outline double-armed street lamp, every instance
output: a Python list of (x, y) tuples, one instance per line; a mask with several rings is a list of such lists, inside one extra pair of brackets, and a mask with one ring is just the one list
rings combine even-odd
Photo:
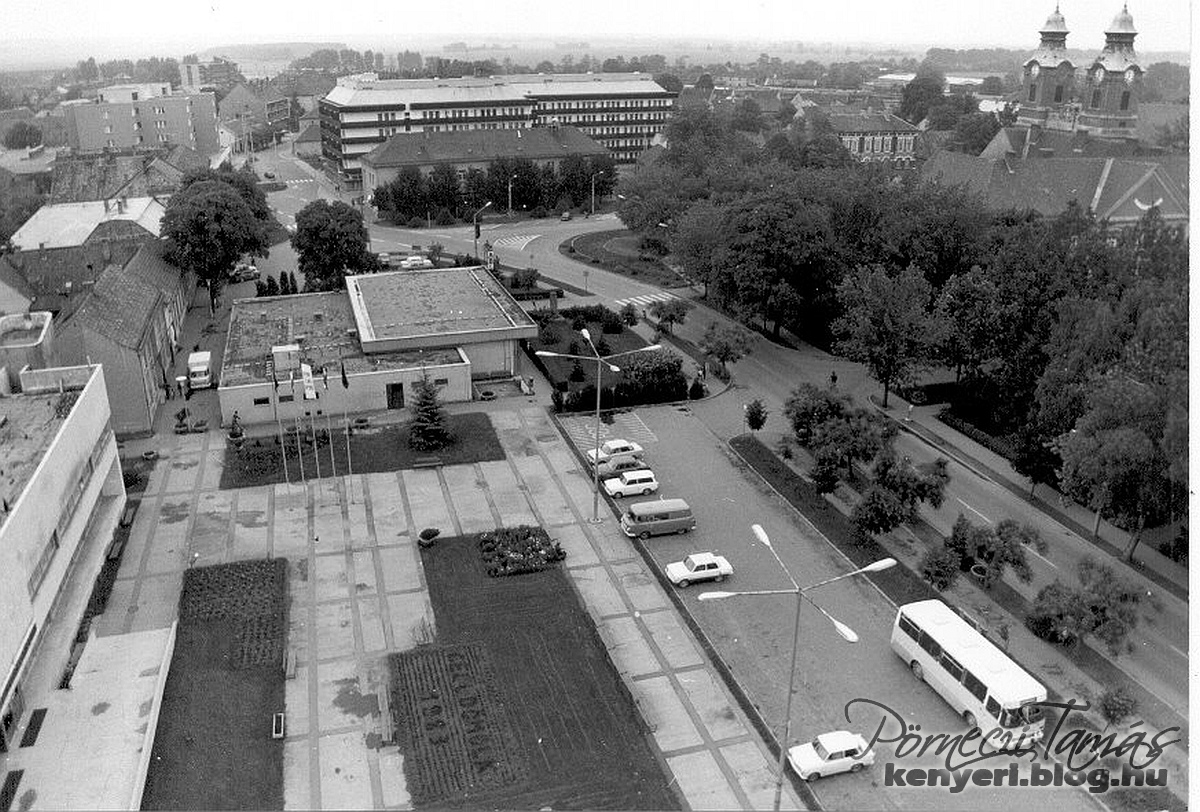
[(518, 176), (514, 174), (508, 179), (507, 190), (507, 215), (511, 218), (512, 204), (512, 190), (513, 182)]
[(809, 598), (806, 593), (834, 582), (862, 574), (885, 570), (895, 565), (897, 560), (889, 557), (879, 560), (858, 569), (803, 587), (798, 584), (778, 554), (762, 526), (755, 523), (752, 530), (758, 541), (768, 548), (792, 584), (792, 588), (776, 590), (711, 591), (700, 594), (697, 598), (702, 601), (724, 599), (733, 597), (775, 595), (796, 595), (796, 603), (788, 689), (784, 715), (783, 730), (779, 743), (780, 750), (773, 807), (776, 812), (780, 809), (787, 755), (799, 638), (801, 607), (806, 600), (830, 622), (841, 637), (852, 644), (858, 641), (858, 636), (851, 628), (836, 619)]
[(474, 256), (477, 261), (479, 257), (478, 252), (478, 240), (480, 231), (479, 227), (478, 218), (481, 213), (492, 205), (492, 201), (488, 201), (474, 213), (473, 218), (474, 250)]
[(601, 356), (591, 339), (589, 330), (585, 327), (579, 331), (592, 351), (593, 357), (540, 350), (534, 354), (544, 357), (556, 357), (576, 359), (586, 361), (596, 360), (595, 426), (594, 431), (595, 438), (592, 476), (594, 481), (592, 523), (599, 523), (598, 508), (600, 484), (598, 469), (600, 458), (600, 409), (601, 375), (603, 366), (607, 366), (611, 372), (620, 372), (620, 367), (609, 363), (610, 359), (634, 353), (661, 349), (661, 344), (655, 344), (605, 356)]

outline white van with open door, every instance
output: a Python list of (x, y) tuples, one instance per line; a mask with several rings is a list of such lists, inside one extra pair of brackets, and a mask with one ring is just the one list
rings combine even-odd
[(210, 351), (192, 352), (188, 358), (188, 378), (190, 389), (210, 388), (213, 384), (211, 359), (213, 355)]

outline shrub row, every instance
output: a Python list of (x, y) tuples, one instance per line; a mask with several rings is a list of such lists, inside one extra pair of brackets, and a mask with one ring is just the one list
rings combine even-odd
[(478, 543), (486, 572), (491, 577), (500, 577), (541, 571), (566, 558), (566, 553), (558, 542), (550, 539), (543, 527), (522, 525), (514, 528), (502, 528), (480, 534)]
[(953, 412), (951, 407), (947, 407), (939, 413), (939, 420), (947, 425), (972, 439), (995, 453), (999, 454), (1011, 462), (1017, 455), (1015, 444), (1009, 439), (997, 437), (986, 432), (967, 422)]

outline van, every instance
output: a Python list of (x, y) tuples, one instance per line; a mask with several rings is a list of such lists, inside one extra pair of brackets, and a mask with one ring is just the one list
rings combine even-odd
[(212, 387), (212, 374), (211, 363), (212, 353), (208, 351), (190, 353), (188, 360), (188, 378), (190, 389), (197, 389)]
[(695, 529), (696, 522), (690, 506), (683, 499), (664, 499), (656, 501), (642, 502), (631, 504), (620, 520), (621, 527), (626, 536), (646, 539), (653, 535), (676, 533), (683, 534)]

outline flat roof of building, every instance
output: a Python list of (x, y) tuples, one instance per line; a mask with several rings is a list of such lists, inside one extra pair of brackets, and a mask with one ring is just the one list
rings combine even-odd
[(326, 95), (325, 100), (344, 107), (410, 104), (444, 104), (492, 101), (529, 102), (539, 98), (555, 98), (624, 95), (650, 95), (675, 96), (656, 82), (650, 74), (629, 73), (604, 74), (527, 74), (506, 76), (403, 80), (384, 80), (346, 77)]
[(531, 318), (489, 272), (480, 266), (399, 271), (346, 277), (350, 301), (354, 303), (360, 340), (371, 341), (439, 336), (450, 342), (457, 336), (477, 335), (484, 332), (536, 326)]
[[(0, 398), (0, 446), (3, 450), (2, 474), (0, 474), (0, 498), (4, 499), (10, 509), (15, 506), (26, 485), (39, 465), (69, 413), (69, 408), (59, 410), (60, 399), (64, 405), (72, 405), (81, 393), (77, 390), (70, 390), (65, 393), (29, 394), (16, 394)], [(0, 524), (7, 518), (8, 511), (0, 509)]]
[(101, 223), (116, 220), (130, 221), (142, 227), (150, 234), (158, 237), (165, 206), (153, 197), (123, 199), (119, 202), (102, 200), (44, 205), (11, 237), (13, 244), (20, 250), (35, 250), (41, 247), (56, 248), (82, 245)]
[[(315, 370), (327, 368), (331, 386), (339, 384), (340, 362), (344, 362), (348, 376), (389, 369), (401, 369), (462, 362), (461, 356), (454, 347), (365, 354), (356, 334), (355, 318), (346, 291), (238, 299), (233, 303), (220, 380), (220, 387), (252, 385), (272, 381), (273, 347), (298, 343), (302, 362), (311, 364)], [(281, 374), (279, 383), (288, 386), (288, 375)]]

